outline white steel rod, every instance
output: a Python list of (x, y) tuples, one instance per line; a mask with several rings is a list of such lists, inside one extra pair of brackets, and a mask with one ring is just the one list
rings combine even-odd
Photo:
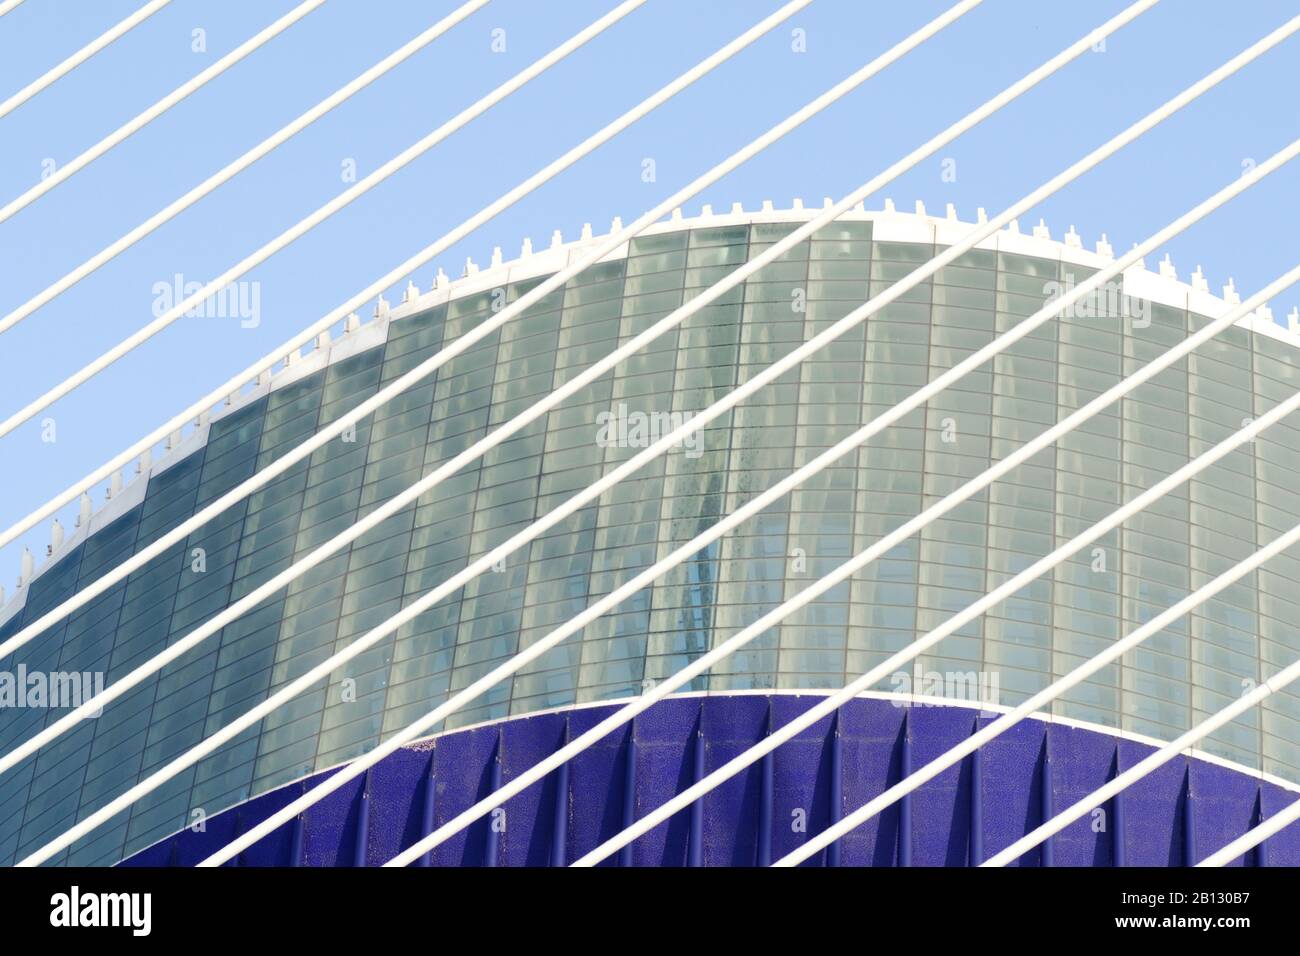
[[(1207, 718), (1173, 741), (1164, 745), (1127, 770), (1016, 841), (980, 865), (987, 867), (1004, 866), (1155, 770), (1172, 760), (1221, 727), (1227, 724), (1300, 677), (1300, 661), (1296, 661), (1236, 701)], [(1224, 573), (1225, 587), (1264, 562), (1257, 554)], [(1186, 606), (1185, 613), (1209, 598), (1210, 594), (1200, 596), (1200, 589), (1185, 600), (1198, 599)], [(1278, 540), (1300, 541), (1300, 524)], [(1269, 556), (1278, 554), (1282, 548), (1274, 548)]]
[(25, 0), (3, 0), (0, 4), (0, 17), (10, 12)]
[[(18, 535), (75, 499), (78, 495), (193, 418), (272, 365), (289, 352), (298, 349), (357, 308), (476, 229), (480, 225), (511, 206), (736, 53), (758, 36), (750, 36), (768, 22), (775, 23), (812, 0), (800, 0), (786, 5), (746, 34), (718, 51), (511, 190), (435, 242), (430, 244), (313, 324), (204, 397), (1, 534), (0, 548), (14, 540)], [(697, 191), (704, 188), (834, 101), (830, 98), (798, 120), (777, 127), (761, 138), (762, 145), (751, 151), (741, 151), (692, 184)], [(965, 0), (952, 9), (965, 13), (983, 0)], [(633, 225), (617, 235), (624, 238), (634, 234)], [(439, 354), (442, 362), (452, 357), (445, 350)], [(683, 190), (676, 195), (685, 199), (694, 194)]]
[[(1226, 443), (1191, 464), (1025, 570), (941, 625), (816, 705), (590, 853), (578, 863), (589, 866), (628, 843), (813, 724), (1010, 595), (1036, 577), (1048, 571), (1158, 497), (1235, 447)], [(896, 530), (792, 598), (719, 647), (735, 650), (946, 513), (1139, 386), (1300, 278), (1299, 269), (1198, 332), (1120, 382)], [(821, 840), (820, 835), (798, 852)], [(1300, 152), (1299, 139), (1292, 154)], [(1048, 307), (1059, 314), (1059, 305)], [(808, 848), (805, 858), (817, 850)]]
[[(606, 238), (576, 261), (402, 376), (257, 473), (253, 475), (130, 558), (0, 644), (0, 660), (147, 563), (228, 508), (254, 492), (402, 392), (411, 387), (509, 321), (657, 219), (681, 199), (683, 189), (619, 233)], [(567, 164), (593, 149), (788, 18), (813, 0), (793, 0), (628, 112), (564, 157)], [(416, 490), (409, 488), (398, 504), (390, 503), (368, 517), (364, 528), (354, 531), (354, 537), (377, 524), (477, 456), (469, 450), (425, 480)], [(256, 604), (260, 589), (224, 611), (229, 620)], [(321, 560), (353, 539), (339, 536), (322, 545)], [(490, 438), (494, 446), (527, 423), (511, 422), (501, 427), (513, 430)], [(313, 566), (304, 564), (286, 568), (284, 581), (289, 582)], [(530, 189), (535, 179), (547, 179), (559, 172), (554, 163), (526, 182)], [(737, 154), (700, 179), (721, 178)], [(570, 383), (566, 395), (575, 391), (583, 383)], [(686, 189), (704, 188), (699, 179)], [(534, 419), (539, 413), (534, 407), (529, 413)], [(585, 382), (597, 376), (586, 373)], [(489, 445), (475, 445), (484, 452)]]
[[(0, 117), (3, 117), (35, 96), (167, 5), (172, 0), (151, 0), (143, 6), (19, 91), (0, 103)], [(18, 0), (4, 6), (0, 11), (0, 15), (7, 13), (22, 1)]]
[(3, 222), (84, 168), (214, 79), (324, 4), (327, 0), (305, 0), (299, 5), (161, 99), (129, 121), (67, 163), (59, 166), (55, 172), (0, 208), (0, 222)]

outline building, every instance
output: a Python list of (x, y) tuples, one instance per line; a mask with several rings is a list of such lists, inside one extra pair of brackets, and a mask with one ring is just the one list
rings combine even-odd
[[(161, 862), (196, 860), (294, 795), (317, 773), (356, 757), (932, 378), (1110, 260), (1105, 240), (1088, 252), (1073, 232), (1057, 242), (1043, 228), (1002, 233), (515, 555), (238, 740), (147, 797), (59, 859), (71, 863)], [(963, 235), (961, 222), (887, 210), (848, 215), (481, 460), (0, 779), (0, 863), (18, 860), (453, 573)], [(558, 745), (565, 735), (752, 621), (1229, 307), (1197, 272), (1186, 285), (1165, 262), (1040, 329), (933, 401), (455, 716), (435, 745), (412, 749), (336, 797), (331, 813), (298, 826), (244, 862), (375, 863)], [(1232, 329), (751, 645), (609, 748), (528, 798), (505, 836), (479, 823), (432, 862), (563, 862), (667, 798), (703, 766), (743, 749), (820, 691), (840, 687), (1294, 391), (1300, 380), (1300, 338), (1260, 314)], [(109, 684), (772, 243), (812, 214), (765, 208), (661, 223), (382, 409), (347, 438), (324, 448), (0, 665), (4, 670), (105, 672)], [(802, 808), (811, 833), (919, 759), (940, 754), (988, 712), (1017, 703), (1299, 521), (1300, 427), (1278, 425), (945, 643), (827, 727), (637, 845), (625, 863), (762, 863), (799, 838), (787, 823)], [(1049, 721), (1030, 721), (994, 746), (975, 786), (968, 766), (834, 849), (828, 863), (966, 863), (1094, 787), (1151, 741), (1168, 741), (1300, 653), (1300, 562), (1285, 554), (1056, 703)], [(123, 485), (35, 570), (0, 614), (0, 639), (18, 630), (557, 270), (592, 240), (584, 239), (479, 269), (405, 301), (246, 388)], [(1190, 862), (1300, 792), (1300, 697), (1285, 691), (1131, 792), (1137, 804), (1105, 831), (1070, 831), (1024, 862)], [(6, 751), (53, 719), (51, 709), (10, 708), (0, 714), (0, 743)], [(1300, 855), (1300, 841), (1277, 837), (1268, 863)], [(209, 828), (170, 838), (201, 812)]]

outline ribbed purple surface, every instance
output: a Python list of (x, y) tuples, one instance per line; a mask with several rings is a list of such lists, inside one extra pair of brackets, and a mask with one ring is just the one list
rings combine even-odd
[[(992, 719), (967, 706), (901, 707), (890, 701), (858, 699), (786, 743), (772, 754), (769, 773), (757, 762), (708, 794), (695, 814), (687, 807), (605, 863), (650, 866), (758, 866), (766, 828), (775, 860), (899, 780), (906, 765), (917, 770)], [(440, 866), (482, 866), (491, 847), (500, 866), (543, 866), (572, 861), (815, 704), (816, 696), (747, 694), (665, 699), (570, 762), (563, 793), (558, 770), (433, 850), (431, 863)], [(834, 853), (821, 852), (806, 865), (967, 866), (985, 859), (1150, 753), (1152, 748), (1096, 731), (1029, 720), (1012, 729), (842, 839)], [(432, 824), (441, 825), (594, 725), (616, 708), (603, 706), (521, 717), (458, 732), (394, 754), (240, 856), (239, 865), (377, 866), (417, 840)], [(1218, 764), (1180, 756), (1022, 858), (1021, 865), (1180, 866), (1197, 861), (1297, 798), (1294, 793)], [(192, 865), (326, 777), (320, 774), (254, 799), (208, 820), (203, 831), (185, 830), (131, 857), (123, 866)], [(1247, 864), (1300, 864), (1300, 823), (1273, 837)], [(634, 800), (626, 802), (630, 765)]]

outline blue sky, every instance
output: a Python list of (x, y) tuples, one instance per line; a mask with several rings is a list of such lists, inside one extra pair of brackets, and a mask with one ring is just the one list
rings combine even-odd
[[(261, 324), (251, 329), (232, 319), (185, 318), (52, 408), (58, 441), (43, 443), (38, 421), (0, 439), (0, 526), (7, 526), (456, 225), (508, 189), (782, 4), (778, 0), (654, 0), (247, 276), (260, 285)], [(0, 401), (6, 416), (153, 318), (155, 282), (210, 279), (345, 189), (340, 170), (352, 159), (361, 177), (611, 8), (616, 0), (496, 0), (186, 213), (0, 337)], [(333, 0), (147, 128), (0, 227), (0, 313), (6, 313), (459, 5), (451, 0)], [(456, 277), (466, 256), (485, 262), (496, 244), (513, 258), (524, 236), (544, 245), (555, 228), (573, 239), (586, 221), (603, 233), (614, 215), (632, 219), (946, 8), (949, 0), (817, 0), (808, 9), (416, 274), (417, 285), (427, 289), (437, 264)], [(883, 192), (907, 210), (919, 198), (933, 211), (953, 201), (964, 219), (1003, 208), (1298, 12), (1294, 0), (1167, 0), (1109, 39), (1105, 52), (1086, 55)], [(686, 206), (774, 203), (840, 197), (1126, 6), (1125, 0), (988, 0), (983, 6)], [(1057, 238), (1072, 223), (1090, 246), (1102, 232), (1125, 250), (1295, 137), (1300, 40), (1294, 38), (1053, 198), (1039, 210)], [(45, 161), (65, 162), (294, 6), (295, 0), (178, 0), (0, 122), (0, 202), (38, 182)], [(1200, 262), (1216, 292), (1230, 275), (1247, 295), (1295, 264), (1300, 164), (1292, 164), (1172, 243), (1168, 249), (1183, 278)], [(144, 0), (31, 0), (0, 20), (0, 99), (9, 95), (139, 6)], [(12, 591), (22, 544), (43, 555), (49, 529), (42, 525), (0, 552), (0, 582)], [(791, 29), (806, 30), (807, 52), (791, 51)], [(642, 181), (642, 159), (655, 158), (657, 182)], [(1300, 302), (1294, 290), (1273, 306), (1279, 316)], [(194, 29), (206, 31), (206, 53), (191, 50)], [(494, 30), (505, 30), (506, 51), (492, 52)], [(955, 183), (940, 175), (948, 157), (957, 163)]]

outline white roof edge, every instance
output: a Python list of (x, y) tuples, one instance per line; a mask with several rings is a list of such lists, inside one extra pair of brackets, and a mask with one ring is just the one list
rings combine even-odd
[[(496, 248), (485, 270), (468, 260), (462, 278), (449, 281), (439, 268), (433, 288), (423, 293), (410, 281), (404, 301), (393, 307), (381, 296), (373, 320), (326, 342), (317, 342), (312, 352), (294, 357), (248, 383), (208, 416), (203, 416), (140, 477), (152, 478), (205, 443), (209, 424), (237, 411), (270, 392), (352, 355), (384, 344), (391, 324), (450, 301), (521, 281), (549, 275), (576, 261), (583, 253), (623, 228), (616, 218), (609, 234), (593, 236), (587, 226), (579, 240), (565, 243), (557, 229), (548, 248), (533, 251), (530, 240), (524, 239), (521, 257), (505, 262)], [(951, 204), (945, 217), (897, 211), (889, 198), (883, 210), (869, 211), (862, 204), (838, 217), (837, 221), (873, 223), (873, 242), (928, 242), (948, 247), (967, 235), (977, 225), (958, 219)], [(1027, 234), (1016, 221), (980, 242), (975, 248), (1050, 259), (1098, 270), (1115, 259), (1103, 234), (1095, 252), (1085, 249), (1071, 225), (1064, 241), (1054, 240), (1042, 221)], [(1173, 268), (1166, 260), (1158, 273), (1136, 266), (1124, 271), (1124, 292), (1145, 300), (1217, 319), (1233, 306), (1227, 299), (1173, 277)], [(796, 200), (790, 209), (776, 209), (766, 200), (759, 211), (744, 211), (737, 202), (728, 213), (714, 214), (706, 204), (701, 215), (689, 217), (676, 210), (669, 219), (651, 225), (640, 233), (642, 237), (695, 229), (762, 223), (804, 223), (823, 211)], [(1300, 349), (1300, 335), (1255, 312), (1238, 322), (1244, 328)], [(75, 547), (83, 535), (73, 534), (34, 570), (33, 581)], [(20, 587), (0, 611), (0, 627), (22, 608), (28, 587)], [(601, 258), (602, 262), (626, 258), (629, 243), (623, 243)], [(106, 523), (97, 511), (90, 525), (97, 529)], [(99, 510), (120, 513), (109, 501)], [(202, 441), (189, 440), (200, 432)]]

